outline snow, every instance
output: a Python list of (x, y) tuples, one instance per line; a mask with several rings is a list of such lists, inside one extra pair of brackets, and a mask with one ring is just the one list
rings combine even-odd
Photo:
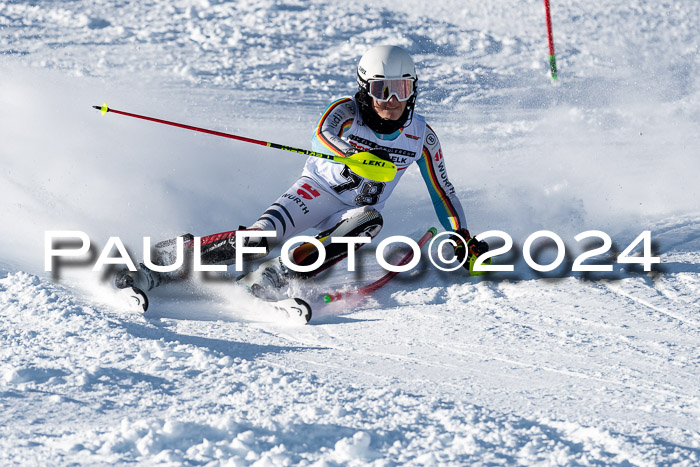
[[(164, 0), (0, 2), (0, 211), (5, 219), (0, 232), (0, 464), (103, 464), (107, 463), (249, 465), (671, 464), (696, 465), (700, 456), (700, 155), (699, 2), (693, 1), (551, 2), (560, 81), (549, 81), (543, 4), (539, 1), (462, 2), (405, 0), (394, 5), (373, 2)], [(313, 126), (328, 102), (354, 90), (354, 68), (361, 53), (376, 43), (402, 44), (416, 57), (420, 81), (418, 107), (441, 138), (449, 173), (464, 205), (472, 232), (502, 230), (514, 238), (514, 252), (498, 260), (513, 263), (516, 271), (475, 278), (440, 272), (423, 260), (416, 272), (400, 275), (370, 298), (322, 305), (318, 295), (351, 284), (362, 285), (382, 275), (371, 252), (360, 254), (362, 272), (354, 275), (339, 269), (297, 289), (314, 303), (314, 317), (308, 326), (289, 326), (257, 313), (241, 292), (216, 281), (154, 291), (151, 310), (143, 318), (118, 307), (87, 264), (65, 267), (57, 275), (44, 271), (44, 235), (47, 230), (86, 231), (96, 256), (111, 236), (119, 236), (138, 260), (143, 237), (161, 239), (188, 232), (203, 235), (252, 223), (301, 172), (302, 156), (98, 112), (90, 107), (106, 102), (114, 108), (299, 147), (308, 147)], [(584, 249), (573, 237), (591, 229), (610, 234), (617, 253), (646, 229), (662, 264), (649, 273), (638, 266), (615, 264), (613, 273), (572, 273), (570, 264)], [(417, 169), (410, 169), (385, 208), (383, 238), (394, 234), (417, 238), (437, 222)], [(551, 273), (538, 274), (523, 262), (522, 249), (527, 237), (540, 229), (557, 233), (566, 245), (567, 261)], [(543, 264), (555, 256), (546, 247), (539, 258)]]

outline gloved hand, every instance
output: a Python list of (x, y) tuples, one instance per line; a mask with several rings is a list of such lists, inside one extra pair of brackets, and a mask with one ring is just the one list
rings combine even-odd
[(391, 162), (391, 156), (389, 152), (385, 150), (377, 148), (374, 148), (367, 151), (383, 160)]
[(374, 148), (368, 149), (365, 151), (358, 148), (352, 147), (344, 151), (345, 157), (351, 156), (359, 152), (367, 152), (372, 154), (378, 157), (383, 160), (387, 161), (392, 162), (390, 153), (384, 149)]
[[(483, 241), (478, 241), (472, 237), (467, 229), (462, 228), (454, 232), (460, 236), (453, 236), (453, 240), (457, 243), (454, 249), (457, 259), (461, 262), (465, 260), (465, 258), (471, 258), (471, 256), (478, 257), (489, 250), (489, 246), (487, 242)], [(466, 261), (463, 266), (469, 270), (470, 261)], [(466, 256), (468, 252), (470, 256)]]

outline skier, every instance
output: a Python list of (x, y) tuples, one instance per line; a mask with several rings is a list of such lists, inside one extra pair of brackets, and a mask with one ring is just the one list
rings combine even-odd
[[(376, 237), (383, 225), (381, 210), (407, 168), (414, 163), (418, 164), (431, 197), (437, 216), (445, 229), (459, 234), (465, 241), (455, 237), (455, 254), (461, 262), (468, 254), (478, 256), (488, 250), (486, 242), (474, 240), (468, 231), (463, 209), (448, 178), (440, 143), (435, 133), (414, 110), (418, 91), (415, 65), (409, 54), (402, 47), (381, 45), (372, 48), (361, 57), (357, 70), (358, 91), (354, 97), (344, 97), (330, 104), (318, 123), (312, 141), (313, 151), (346, 156), (362, 151), (367, 151), (396, 164), (398, 172), (392, 181), (382, 183), (360, 177), (345, 165), (309, 156), (300, 178), (285, 192), (250, 226), (242, 230), (275, 231), (276, 237), (248, 237), (244, 245), (264, 247), (267, 251), (310, 228), (321, 232), (315, 237), (325, 247), (326, 257), (321, 266), (309, 273), (298, 273), (287, 268), (278, 257), (266, 261), (239, 281), (259, 297), (270, 298), (292, 278), (313, 276), (348, 256), (348, 244), (330, 242), (333, 237)], [(201, 238), (201, 264), (233, 264), (235, 260), (235, 230)], [(309, 241), (289, 251), (289, 260), (298, 265), (305, 266), (316, 263), (318, 252)], [(143, 266), (136, 277), (138, 286), (147, 291), (165, 281), (163, 275), (151, 271)], [(172, 264), (175, 239), (156, 245), (160, 264)], [(187, 235), (185, 244), (191, 249), (194, 237)], [(122, 280), (133, 282), (123, 275)]]

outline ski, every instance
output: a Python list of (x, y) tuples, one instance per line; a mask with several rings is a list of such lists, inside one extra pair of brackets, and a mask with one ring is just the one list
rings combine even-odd
[[(312, 314), (311, 306), (303, 299), (296, 297), (281, 299), (266, 299), (258, 297), (250, 293), (250, 299), (254, 302), (255, 306), (269, 316), (274, 317), (276, 321), (280, 321), (303, 325), (310, 321)], [(132, 285), (127, 285), (120, 288), (115, 285), (113, 290), (120, 306), (126, 307), (128, 310), (137, 312), (143, 314), (148, 310), (149, 304), (149, 300), (147, 294), (141, 289)]]
[(304, 325), (309, 322), (312, 316), (312, 310), (310, 305), (304, 300), (298, 297), (276, 300), (267, 300), (260, 298), (251, 295), (256, 305), (260, 307), (265, 313), (275, 318), (275, 321), (283, 321), (291, 324)]
[(133, 286), (115, 289), (115, 294), (118, 298), (121, 304), (131, 310), (142, 314), (146, 312), (149, 305), (149, 301), (147, 295), (140, 288)]
[(260, 294), (261, 289), (257, 289), (241, 282), (240, 278), (235, 281), (235, 285), (244, 289), (255, 305), (266, 311), (268, 315), (275, 317), (279, 321), (285, 321), (297, 324), (305, 324), (310, 321), (312, 314), (311, 306), (304, 299), (297, 297), (283, 298), (267, 297)]
[[(328, 303), (344, 299), (353, 296), (367, 295), (381, 288), (399, 274), (398, 272), (389, 272), (377, 280), (371, 283), (354, 290), (344, 291), (337, 291), (324, 294), (320, 297), (323, 302)], [(417, 241), (419, 248), (422, 248), (431, 238), (437, 234), (437, 229), (432, 227)], [(412, 260), (414, 255), (412, 250), (398, 261), (397, 266), (403, 266)]]

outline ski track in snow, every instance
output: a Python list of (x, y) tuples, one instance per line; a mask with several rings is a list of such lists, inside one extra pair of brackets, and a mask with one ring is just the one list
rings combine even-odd
[[(560, 81), (554, 87), (548, 80), (542, 1), (461, 2), (408, 0), (392, 5), (373, 2), (178, 0), (0, 2), (0, 210), (4, 215), (0, 263), (0, 464), (50, 464), (365, 465), (571, 464), (697, 465), (700, 459), (700, 174), (700, 65), (698, 61), (698, 1), (551, 2)], [(102, 117), (88, 106), (99, 104), (305, 148), (318, 115), (331, 100), (353, 92), (357, 58), (376, 42), (404, 45), (416, 58), (420, 80), (419, 108), (440, 135), (451, 179), (460, 194), (473, 232), (500, 229), (514, 237), (515, 250), (500, 261), (515, 263), (516, 272), (471, 279), (440, 273), (424, 264), (414, 275), (398, 278), (369, 298), (322, 305), (318, 295), (381, 275), (370, 253), (361, 257), (364, 274), (355, 277), (339, 269), (297, 289), (314, 303), (314, 318), (308, 326), (292, 327), (260, 315), (241, 292), (213, 282), (152, 293), (152, 309), (143, 317), (117, 307), (86, 267), (65, 268), (58, 282), (43, 271), (44, 230), (75, 229), (87, 232), (97, 253), (111, 235), (120, 235), (137, 260), (143, 236), (159, 239), (189, 231), (200, 236), (251, 222), (299, 175), (303, 158), (111, 115)], [(565, 270), (582, 250), (572, 237), (592, 228), (610, 233), (617, 253), (647, 229), (662, 263), (652, 272), (616, 264), (611, 274), (573, 274)], [(417, 238), (436, 221), (417, 170), (408, 171), (386, 208), (384, 236), (399, 234)], [(546, 228), (564, 239), (568, 255), (566, 264), (549, 275), (537, 275), (522, 261), (521, 248), (527, 235)]]
[[(242, 462), (365, 461), (386, 457), (397, 462), (519, 462), (584, 463), (591, 460), (614, 463), (656, 463), (668, 458), (692, 459), (697, 450), (662, 442), (653, 428), (643, 433), (643, 442), (627, 434), (654, 419), (664, 421), (691, 438), (700, 398), (691, 376), (698, 362), (673, 357), (693, 354), (681, 347), (697, 341), (697, 328), (685, 342), (676, 335), (674, 345), (656, 341), (627, 324), (627, 335), (572, 327), (581, 315), (572, 313), (545, 329), (517, 322), (551, 321), (549, 312), (533, 310), (529, 321), (517, 316), (531, 313), (527, 304), (514, 309), (492, 301), (493, 285), (461, 286), (453, 292), (474, 296), (460, 303), (463, 307), (484, 306), (476, 316), (454, 310), (438, 321), (420, 310), (368, 310), (351, 315), (339, 323), (286, 329), (271, 325), (215, 321), (143, 319), (81, 302), (69, 291), (25, 273), (13, 273), (0, 281), (0, 298), (3, 311), (3, 398), (12, 410), (4, 425), (5, 458), (31, 462), (49, 454), (62, 461), (104, 462), (146, 459), (173, 462), (233, 459)], [(661, 364), (678, 366), (672, 371), (664, 370), (665, 381), (654, 375)], [(518, 415), (526, 401), (537, 416)], [(463, 342), (464, 335), (480, 336), (479, 342)], [(525, 355), (515, 353), (508, 341), (513, 341)], [(595, 404), (584, 414), (578, 413), (584, 404)], [(606, 293), (605, 300), (617, 301), (616, 294)], [(493, 340), (510, 349), (500, 352)], [(617, 361), (609, 361), (608, 353), (618, 354)], [(586, 355), (586, 364), (575, 361)]]

